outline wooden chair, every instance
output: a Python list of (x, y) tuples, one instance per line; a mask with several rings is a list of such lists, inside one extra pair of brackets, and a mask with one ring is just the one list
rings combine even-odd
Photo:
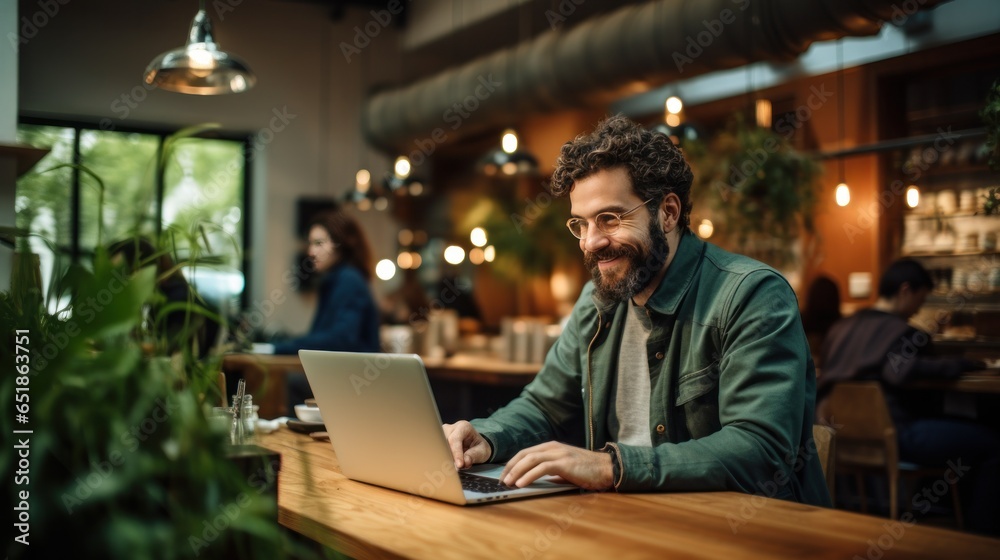
[(835, 431), (831, 427), (816, 423), (813, 427), (813, 434), (818, 456), (832, 501), (835, 495)]
[[(867, 473), (885, 474), (888, 479), (891, 519), (898, 519), (898, 491), (900, 474), (910, 477), (923, 477), (928, 476), (942, 478), (947, 469), (939, 467), (928, 467), (900, 461), (896, 430), (888, 409), (881, 385), (875, 381), (861, 382), (845, 382), (836, 384), (832, 390), (823, 414), (837, 425), (835, 455), (836, 471), (854, 475), (861, 500), (862, 511), (867, 513), (867, 502), (864, 485), (863, 475)], [(956, 484), (950, 484), (957, 525), (960, 530), (964, 526), (958, 492)]]

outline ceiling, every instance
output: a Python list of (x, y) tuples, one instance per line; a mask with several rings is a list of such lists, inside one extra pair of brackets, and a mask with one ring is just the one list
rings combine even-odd
[[(404, 82), (434, 74), (458, 64), (484, 56), (533, 38), (556, 27), (569, 28), (587, 19), (616, 10), (626, 5), (642, 3), (647, 0), (529, 0), (522, 2), (509, 0), (508, 7), (488, 17), (470, 23), (452, 25), (450, 31), (441, 35), (438, 39), (407, 50), (402, 54), (406, 58)], [(452, 22), (461, 22), (464, 18), (462, 1), (452, 0)]]
[(450, 20), (445, 26), (449, 30), (432, 40), (402, 51), (400, 57), (400, 81), (406, 83), (441, 71), (455, 65), (502, 49), (534, 37), (555, 27), (570, 27), (589, 18), (615, 10), (625, 5), (641, 3), (647, 0), (502, 0), (507, 4), (484, 18), (470, 18), (468, 14), (478, 11), (469, 0), (270, 0), (276, 2), (328, 5), (330, 21), (340, 21), (350, 9), (365, 12), (387, 9), (391, 2), (403, 9), (393, 19), (393, 25), (405, 33), (416, 10), (430, 9), (430, 4), (437, 3), (437, 12), (447, 13)]
[[(332, 21), (338, 21), (344, 17), (348, 8), (358, 8), (366, 10), (374, 10), (385, 9), (390, 2), (387, 0), (270, 0), (274, 2), (295, 3), (300, 3), (318, 5), (326, 5), (329, 9), (329, 16)], [(394, 19), (395, 24), (401, 26), (405, 26), (407, 18), (407, 13), (411, 9), (409, 0), (395, 0), (401, 9)]]

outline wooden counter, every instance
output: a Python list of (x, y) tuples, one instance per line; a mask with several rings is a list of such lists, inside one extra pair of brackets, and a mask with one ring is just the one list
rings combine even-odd
[(428, 373), (428, 377), (432, 379), (456, 381), (487, 385), (515, 387), (519, 388), (528, 384), (540, 370), (542, 364), (527, 364), (510, 362), (488, 355), (464, 354), (457, 354), (447, 358), (438, 358), (422, 357)]
[(939, 528), (902, 524), (888, 519), (729, 492), (628, 494), (592, 493), (556, 495), (488, 505), (460, 507), (349, 480), (341, 474), (331, 445), (284, 429), (260, 437), (260, 444), (283, 454), (279, 485), (279, 522), (285, 527), (356, 558), (426, 558), (430, 559), (507, 558), (742, 558), (995, 558), (1000, 541)]
[[(440, 382), (455, 384), (459, 387), (459, 392), (454, 398), (459, 401), (457, 408), (464, 419), (477, 411), (473, 401), (471, 386), (486, 386), (507, 388), (515, 392), (529, 383), (539, 371), (540, 364), (522, 364), (509, 362), (487, 355), (460, 354), (446, 358), (436, 358), (422, 357), (430, 380), (434, 384)], [(244, 377), (247, 382), (247, 389), (254, 397), (254, 402), (260, 406), (259, 415), (264, 418), (293, 415), (293, 411), (287, 410), (284, 376), (291, 372), (303, 371), (298, 355), (279, 355), (234, 353), (223, 357), (222, 370), (227, 376)]]

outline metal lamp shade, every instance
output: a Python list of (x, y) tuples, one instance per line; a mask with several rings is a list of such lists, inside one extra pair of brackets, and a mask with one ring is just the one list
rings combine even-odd
[(186, 46), (163, 53), (154, 59), (147, 67), (145, 73), (145, 82), (163, 89), (187, 94), (210, 95), (237, 93), (250, 89), (256, 83), (256, 78), (247, 65), (240, 59), (219, 49), (219, 45), (213, 40), (210, 20), (204, 10), (199, 10), (193, 21)]
[(499, 148), (490, 151), (477, 162), (476, 167), (479, 172), (488, 176), (508, 177), (521, 176), (533, 176), (538, 174), (538, 162), (536, 157), (529, 152), (518, 149), (512, 153), (508, 153)]

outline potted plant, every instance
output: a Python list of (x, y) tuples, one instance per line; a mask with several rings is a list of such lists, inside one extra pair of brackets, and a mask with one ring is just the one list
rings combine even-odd
[(816, 190), (820, 167), (813, 159), (795, 150), (786, 138), (769, 129), (747, 124), (738, 113), (724, 129), (706, 143), (696, 140), (686, 140), (682, 143), (687, 159), (695, 169), (695, 184), (691, 191), (696, 208), (704, 204), (715, 218), (714, 231), (734, 250), (754, 257), (780, 268), (795, 261), (794, 245), (802, 232), (813, 232), (813, 211), (816, 201)]
[[(0, 451), (0, 472), (14, 484), (14, 524), (7, 555), (12, 558), (64, 555), (69, 545), (81, 557), (143, 558), (246, 557), (275, 558), (284, 556), (287, 547), (277, 522), (274, 466), (264, 461), (250, 470), (229, 458), (228, 430), (212, 429), (208, 411), (221, 401), (217, 381), (222, 356), (200, 352), (188, 342), (190, 328), (171, 330), (158, 328), (169, 314), (182, 311), (188, 327), (203, 316), (220, 321), (192, 295), (187, 301), (164, 304), (156, 283), (167, 273), (150, 266), (131, 267), (115, 258), (99, 240), (92, 261), (73, 264), (44, 295), (31, 267), (18, 267), (10, 290), (0, 293), (0, 322), (3, 326), (0, 362), (15, 365), (15, 374), (0, 378), (0, 398), (15, 405), (14, 413), (3, 415), (0, 426), (18, 440)], [(171, 236), (187, 235), (187, 246), (197, 247), (204, 234), (196, 229), (183, 232), (168, 228)], [(29, 232), (7, 228), (0, 232), (5, 239), (25, 239)], [(153, 257), (170, 252), (170, 236), (163, 237)]]
[(579, 260), (579, 250), (577, 240), (570, 235), (565, 225), (570, 214), (568, 200), (551, 196), (547, 191), (542, 191), (533, 198), (525, 197), (518, 201), (510, 197), (484, 197), (478, 200), (457, 225), (457, 236), (481, 225), (489, 234), (489, 240), (496, 250), (494, 269), (498, 275), (513, 282), (519, 282), (531, 277), (548, 277), (559, 264)]

